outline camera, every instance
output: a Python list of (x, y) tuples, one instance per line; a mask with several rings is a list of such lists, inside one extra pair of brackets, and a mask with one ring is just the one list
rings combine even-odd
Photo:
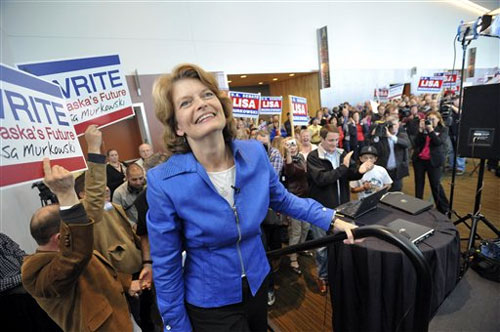
[(411, 112), (410, 113), (410, 108), (408, 107), (401, 107), (400, 109), (399, 107), (399, 112), (400, 118), (405, 118), (409, 116)]
[(375, 129), (375, 131), (374, 136), (383, 137), (387, 136), (386, 135), (386, 128), (389, 129), (393, 128), (392, 127), (392, 123), (390, 122), (377, 122)]
[(425, 120), (425, 125), (428, 126), (432, 125), (432, 122), (428, 119)]
[(297, 144), (296, 140), (294, 139), (292, 139), (286, 142), (287, 147), (296, 146)]
[(452, 112), (452, 107), (451, 109), (452, 102), (448, 101), (441, 103), (439, 111), (443, 119), (443, 121), (446, 125), (447, 126), (451, 126), (451, 125), (453, 121)]
[(37, 188), (39, 192), (39, 196), (41, 201), (41, 205), (44, 206), (58, 203), (58, 200), (55, 194), (41, 181), (32, 184), (31, 189), (36, 188)]

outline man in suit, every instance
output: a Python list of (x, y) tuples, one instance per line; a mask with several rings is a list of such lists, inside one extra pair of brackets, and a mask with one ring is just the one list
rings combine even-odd
[[(45, 175), (44, 182), (57, 197), (60, 205), (50, 205), (41, 208), (34, 213), (30, 225), (31, 234), (39, 246), (34, 254), (26, 257), (22, 266), (22, 281), (25, 288), (54, 321), (65, 331), (132, 331), (132, 324), (126, 299), (124, 293), (127, 288), (130, 295), (134, 295), (140, 292), (140, 281), (132, 282), (129, 276), (118, 273), (110, 263), (103, 256), (93, 249), (93, 221), (89, 219), (74, 189), (74, 179), (72, 174), (62, 167), (57, 165), (51, 167), (49, 160), (45, 157), (43, 164)], [(100, 145), (89, 144), (89, 164), (99, 153)]]
[(403, 127), (401, 127), (398, 117), (394, 115), (389, 115), (386, 120), (390, 125), (385, 128), (385, 136), (374, 136), (375, 128), (372, 132), (371, 144), (375, 147), (379, 154), (376, 164), (385, 168), (393, 181), (390, 191), (402, 191), (403, 178), (409, 175), (409, 164), (408, 149), (411, 143)]

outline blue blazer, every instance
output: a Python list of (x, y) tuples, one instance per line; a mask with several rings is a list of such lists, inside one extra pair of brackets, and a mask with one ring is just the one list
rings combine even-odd
[[(252, 294), (256, 293), (270, 270), (261, 238), (260, 227), (269, 207), (297, 219), (307, 221), (327, 230), (334, 216), (334, 210), (325, 208), (314, 200), (299, 198), (290, 193), (283, 187), (269, 161), (261, 142), (234, 140), (231, 145), (236, 167), (235, 187), (239, 189), (235, 195), (235, 203), (232, 207), (216, 190), (203, 167), (191, 153), (173, 155), (167, 161), (148, 172), (147, 200), (149, 204), (147, 222), (153, 265), (153, 272), (159, 307), (165, 326), (173, 330), (191, 330), (191, 326), (185, 307), (185, 301), (195, 306), (211, 308), (242, 302), (242, 274), (246, 275)], [(186, 249), (187, 255), (183, 271), (181, 263), (181, 251)]]

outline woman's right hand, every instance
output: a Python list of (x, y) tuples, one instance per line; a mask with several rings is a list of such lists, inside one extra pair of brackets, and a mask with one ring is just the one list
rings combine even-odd
[(420, 119), (419, 126), (419, 131), (422, 132), (424, 131), (425, 127), (425, 119)]
[(347, 236), (347, 239), (343, 241), (345, 242), (343, 243), (350, 244), (354, 244), (354, 237), (352, 233), (352, 229), (359, 227), (355, 225), (342, 220), (338, 218), (335, 218), (335, 220), (333, 224), (334, 228), (334, 230), (337, 230), (345, 232)]

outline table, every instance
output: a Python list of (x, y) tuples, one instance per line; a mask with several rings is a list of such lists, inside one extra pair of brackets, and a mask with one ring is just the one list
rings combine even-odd
[[(332, 292), (333, 323), (334, 331), (411, 331), (413, 325), (416, 278), (416, 273), (409, 259), (397, 247), (376, 238), (366, 238), (364, 242), (356, 245), (347, 245), (337, 243), (329, 247), (329, 280)], [(356, 223), (384, 226), (395, 219), (400, 218), (434, 228), (434, 234), (417, 245), (428, 262), (432, 275), (431, 316), (435, 313), (439, 306), (456, 285), (460, 268), (460, 238), (455, 226), (444, 215), (433, 209), (414, 216), (379, 203), (378, 208), (357, 219)]]

